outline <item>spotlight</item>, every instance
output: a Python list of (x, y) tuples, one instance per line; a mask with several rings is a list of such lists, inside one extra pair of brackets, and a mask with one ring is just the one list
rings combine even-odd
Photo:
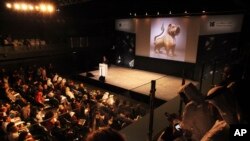
[(134, 13), (134, 16), (136, 16), (136, 13)]
[(205, 9), (204, 11), (203, 9), (202, 13), (206, 13)]
[(133, 13), (129, 13), (130, 17), (132, 14)]
[(54, 7), (51, 5), (47, 5), (47, 9), (49, 13), (50, 11), (50, 13), (54, 11)]
[(21, 5), (21, 9), (25, 11), (28, 9), (28, 8), (27, 4), (23, 3)]
[(31, 11), (34, 10), (34, 6), (30, 4), (28, 7), (30, 11), (31, 9)]
[(158, 15), (161, 13), (157, 12), (157, 16)]
[(12, 4), (10, 3), (6, 3), (6, 7), (10, 9), (12, 8)]
[(188, 14), (188, 12), (186, 11), (183, 13)]
[(26, 11), (28, 12), (36, 10), (36, 12), (48, 13), (52, 13), (56, 10), (54, 5), (47, 3), (38, 3), (38, 4), (23, 2), (14, 2), (12, 3), (9, 2), (5, 3), (6, 8), (11, 9), (18, 11), (26, 12)]
[(14, 6), (14, 7), (16, 10), (20, 10), (20, 8), (21, 8), (19, 3), (15, 3)]
[(39, 6), (35, 6), (35, 8), (37, 11), (41, 8)]
[(170, 10), (169, 12), (170, 16), (172, 13)]
[(148, 15), (146, 11), (145, 15), (147, 16)]
[(40, 7), (39, 7), (42, 12), (46, 12), (47, 10), (47, 9), (46, 5), (42, 4), (41, 3)]

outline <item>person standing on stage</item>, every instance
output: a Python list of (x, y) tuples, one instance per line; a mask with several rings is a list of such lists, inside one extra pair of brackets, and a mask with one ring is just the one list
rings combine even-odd
[(107, 60), (106, 56), (103, 56), (102, 61), (102, 63), (108, 64), (108, 60)]
[(110, 65), (108, 60), (106, 56), (104, 55), (102, 58), (102, 63), (109, 65), (108, 66), (109, 68)]

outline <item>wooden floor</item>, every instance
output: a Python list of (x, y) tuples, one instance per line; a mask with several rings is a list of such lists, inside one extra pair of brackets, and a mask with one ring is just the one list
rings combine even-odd
[[(108, 68), (108, 73), (106, 77), (105, 78), (105, 83), (126, 89), (132, 91), (140, 93), (145, 95), (149, 95), (151, 87), (151, 80), (156, 80), (156, 98), (163, 100), (168, 101), (172, 99), (177, 96), (178, 89), (180, 88), (182, 80), (182, 78), (167, 75), (146, 71), (122, 67), (112, 65), (112, 66)], [(95, 70), (90, 72), (94, 75), (94, 77), (90, 77), (95, 80), (99, 80), (99, 70)], [(191, 82), (196, 84), (198, 83), (190, 80), (186, 80), (186, 84), (187, 83)], [(87, 74), (85, 73), (81, 73), (80, 76), (84, 76)]]

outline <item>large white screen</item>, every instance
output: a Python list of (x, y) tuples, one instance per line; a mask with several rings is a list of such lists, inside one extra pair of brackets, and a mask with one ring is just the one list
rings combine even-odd
[[(179, 61), (183, 62), (196, 63), (197, 55), (198, 41), (200, 35), (207, 35), (222, 34), (229, 33), (240, 32), (242, 23), (243, 15), (239, 14), (240, 15), (219, 15), (207, 16), (208, 15), (197, 16), (169, 17), (165, 18), (144, 18), (122, 19), (116, 20), (116, 30), (132, 33), (136, 33), (136, 44), (135, 55), (140, 56), (170, 60)], [(173, 28), (173, 24), (174, 25), (179, 27), (179, 33), (174, 36), (172, 32), (168, 32), (169, 27)], [(167, 51), (169, 52), (167, 55)]]

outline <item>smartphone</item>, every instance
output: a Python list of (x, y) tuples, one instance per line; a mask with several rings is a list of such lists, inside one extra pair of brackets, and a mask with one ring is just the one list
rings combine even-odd
[(176, 130), (179, 131), (181, 130), (181, 126), (178, 124), (176, 124), (175, 127)]

